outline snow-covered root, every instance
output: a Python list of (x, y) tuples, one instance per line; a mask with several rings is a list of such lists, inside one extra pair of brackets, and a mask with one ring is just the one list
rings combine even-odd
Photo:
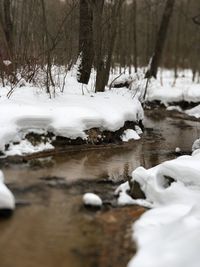
[(200, 149), (196, 149), (191, 156), (181, 156), (175, 160), (167, 161), (150, 169), (145, 169), (142, 167), (137, 168), (132, 174), (132, 180), (133, 186), (135, 181), (139, 184), (147, 199), (133, 199), (126, 193), (130, 188), (128, 183), (121, 185), (116, 192), (119, 196), (119, 204), (138, 204), (153, 208), (145, 213), (133, 226), (133, 238), (137, 243), (138, 251), (135, 257), (129, 262), (128, 267), (169, 267), (199, 267), (200, 255), (198, 249), (200, 242), (200, 153)]
[(15, 208), (15, 199), (12, 193), (7, 187), (4, 183), (4, 176), (1, 170), (0, 172), (0, 216), (3, 215), (10, 215)]

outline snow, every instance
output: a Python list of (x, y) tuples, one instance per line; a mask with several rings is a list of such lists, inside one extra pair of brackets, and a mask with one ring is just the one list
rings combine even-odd
[(135, 130), (138, 135), (141, 135), (143, 132), (141, 128), (137, 125), (135, 125)]
[[(199, 266), (200, 256), (198, 249), (200, 244), (200, 153), (200, 149), (197, 149), (190, 155), (181, 156), (173, 160), (164, 162), (150, 169), (145, 169), (139, 166), (132, 174), (132, 179), (138, 182), (146, 196), (146, 200), (135, 200), (129, 197), (126, 192), (129, 188), (128, 182), (122, 185), (116, 191), (120, 196), (118, 201), (128, 204), (129, 199), (131, 204), (137, 204), (153, 208), (145, 213), (133, 226), (133, 237), (136, 242), (138, 247), (138, 251), (135, 257), (129, 262), (128, 267), (169, 267), (195, 267)], [(168, 177), (173, 179), (169, 184)]]
[(196, 139), (193, 144), (192, 147), (192, 151), (194, 152), (196, 150), (200, 149), (200, 139)]
[[(199, 84), (192, 82), (192, 74), (191, 70), (184, 70), (179, 72), (179, 76), (176, 80), (176, 82), (174, 85), (174, 76), (173, 71), (167, 70), (163, 70), (162, 73), (162, 79), (163, 83), (161, 86), (160, 80), (151, 79), (151, 81), (147, 91), (147, 96), (146, 100), (151, 102), (157, 100), (164, 104), (168, 107), (168, 103), (185, 101), (188, 102), (192, 102), (196, 103), (200, 102), (200, 95)], [(159, 71), (158, 76), (158, 77), (161, 75)]]
[(27, 140), (23, 140), (18, 144), (10, 144), (10, 145), (7, 151), (5, 151), (5, 155), (7, 156), (20, 155), (20, 156), (26, 154), (30, 154), (43, 151), (50, 150), (54, 149), (54, 146), (49, 143), (43, 143), (43, 142), (37, 145), (33, 145)]
[(192, 116), (196, 118), (200, 118), (200, 105), (197, 105), (197, 106), (191, 109), (186, 110), (185, 113), (190, 116)]
[(4, 176), (1, 170), (0, 173), (0, 210), (3, 209), (8, 209), (13, 210), (15, 207), (15, 200), (13, 194), (11, 192), (4, 183)]
[(100, 206), (102, 206), (102, 202), (101, 198), (97, 195), (93, 193), (85, 193), (83, 196), (83, 201), (86, 206), (102, 207)]
[[(48, 131), (61, 136), (73, 139), (79, 138), (88, 139), (85, 130), (92, 128), (97, 127), (103, 130), (115, 131), (124, 125), (124, 121), (132, 121), (137, 122), (143, 119), (143, 110), (139, 101), (137, 98), (132, 98), (131, 92), (127, 89), (120, 90), (116, 89), (107, 91), (103, 93), (93, 93), (93, 81), (86, 87), (76, 81), (72, 73), (68, 73), (66, 78), (64, 92), (57, 89), (54, 97), (50, 99), (45, 92), (45, 90), (26, 83), (24, 87), (16, 87), (13, 92), (10, 98), (7, 97), (10, 87), (0, 88), (0, 113), (3, 114), (0, 118), (0, 150), (4, 150), (6, 144), (23, 141), (25, 136), (29, 132), (39, 133), (47, 133)], [(31, 151), (30, 145), (26, 148)], [(25, 145), (22, 142), (21, 146)], [(24, 154), (25, 149), (22, 149)]]
[(139, 140), (140, 138), (140, 137), (136, 131), (132, 129), (129, 129), (125, 130), (121, 137), (121, 140), (124, 142), (128, 142), (128, 141), (133, 139), (134, 140)]
[(166, 109), (166, 110), (171, 111), (175, 110), (179, 112), (182, 112), (183, 111), (181, 107), (177, 106), (168, 106)]
[[(158, 69), (157, 79), (151, 78), (149, 81), (145, 101), (149, 102), (158, 101), (165, 105), (168, 110), (176, 110), (180, 112), (184, 111), (178, 106), (172, 103), (179, 103), (183, 101), (185, 102), (198, 104), (200, 101), (200, 94), (199, 85), (198, 81), (192, 81), (193, 72), (189, 69), (178, 70), (178, 76), (175, 82), (174, 79), (174, 71), (166, 69)], [(128, 79), (133, 81), (130, 85), (130, 90), (132, 91), (133, 97), (136, 96), (143, 101), (144, 91), (145, 91), (146, 83), (145, 74), (146, 70), (141, 68), (136, 74), (129, 75), (128, 70), (115, 81), (121, 83), (125, 83)], [(200, 106), (197, 110), (191, 111), (195, 113), (194, 116), (200, 117)], [(114, 74), (116, 75), (110, 77), (110, 82), (116, 78), (118, 74)]]
[(6, 66), (8, 66), (13, 63), (9, 60), (3, 60), (3, 64)]
[(181, 151), (182, 150), (178, 147), (176, 147), (175, 150), (176, 153), (180, 153)]

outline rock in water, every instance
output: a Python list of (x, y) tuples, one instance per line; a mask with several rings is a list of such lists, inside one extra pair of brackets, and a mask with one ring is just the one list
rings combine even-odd
[(181, 151), (182, 150), (178, 147), (176, 147), (175, 150), (176, 153), (180, 153)]
[(85, 193), (83, 196), (83, 201), (85, 206), (87, 206), (99, 208), (101, 207), (103, 203), (102, 202), (101, 198), (97, 195), (93, 193)]

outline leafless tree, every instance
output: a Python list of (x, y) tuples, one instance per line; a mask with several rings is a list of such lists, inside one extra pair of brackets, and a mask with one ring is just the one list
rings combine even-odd
[(169, 23), (172, 13), (175, 1), (176, 0), (167, 0), (164, 10), (160, 26), (159, 31), (157, 37), (157, 41), (156, 41), (154, 53), (151, 59), (149, 68), (148, 69), (145, 76), (147, 78), (151, 78), (152, 76), (156, 78), (157, 74), (158, 67), (161, 60), (161, 58), (165, 42), (168, 28)]
[(93, 40), (93, 15), (92, 6), (89, 0), (80, 0), (80, 4), (79, 35), (79, 57), (80, 63), (79, 63), (77, 79), (81, 83), (87, 84), (89, 80), (93, 62), (94, 57)]

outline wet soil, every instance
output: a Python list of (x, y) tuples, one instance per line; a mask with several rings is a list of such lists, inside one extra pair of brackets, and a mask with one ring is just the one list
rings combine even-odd
[[(13, 216), (5, 220), (0, 220), (0, 267), (7, 267), (91, 267), (121, 267), (125, 266), (136, 251), (136, 246), (131, 239), (131, 230), (132, 224), (145, 210), (141, 207), (135, 206), (117, 207), (113, 192), (121, 182), (127, 179), (135, 168), (141, 165), (147, 168), (151, 167), (163, 161), (177, 157), (175, 147), (180, 147), (182, 154), (189, 153), (194, 140), (199, 137), (200, 129), (200, 122), (190, 121), (179, 118), (170, 118), (168, 114), (158, 110), (157, 113), (146, 112), (145, 123), (146, 129), (141, 140), (130, 142), (124, 146), (102, 147), (102, 148), (78, 151), (67, 151), (50, 157), (29, 159), (19, 164), (11, 162), (3, 163), (1, 167), (5, 175), (7, 185), (13, 192), (17, 201), (17, 207)], [(102, 197), (104, 205), (100, 210), (91, 210), (84, 207), (82, 201), (82, 195), (86, 192), (93, 192), (98, 194)]]

